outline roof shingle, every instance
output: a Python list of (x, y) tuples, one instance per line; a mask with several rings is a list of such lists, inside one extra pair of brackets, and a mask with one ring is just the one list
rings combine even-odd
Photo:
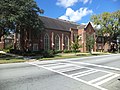
[[(78, 29), (78, 27), (79, 25), (74, 23), (72, 23), (72, 22), (59, 19), (55, 19), (47, 17), (41, 16), (40, 17), (41, 21), (43, 22), (45, 27), (47, 28), (59, 30), (70, 31), (70, 28), (77, 29)], [(82, 26), (83, 28), (83, 25), (80, 25), (81, 28)]]

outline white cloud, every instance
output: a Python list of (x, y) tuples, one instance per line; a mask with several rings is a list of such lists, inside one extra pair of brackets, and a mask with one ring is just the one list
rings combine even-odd
[(84, 3), (82, 4), (91, 3), (92, 3), (92, 0), (79, 0), (79, 1)]
[(63, 15), (64, 16), (60, 16), (59, 19), (68, 20), (69, 20), (67, 16)]
[(84, 4), (88, 3), (92, 3), (92, 0), (57, 0), (56, 6), (57, 5), (62, 6), (66, 8), (72, 6), (78, 2), (82, 2)]
[(67, 8), (66, 11), (66, 13), (58, 18), (61, 19), (62, 19), (76, 22), (81, 20), (82, 18), (83, 17), (89, 14), (92, 14), (94, 12), (92, 10), (88, 10), (88, 8), (80, 8), (80, 9), (75, 11), (70, 8)]
[(66, 7), (66, 8), (70, 6), (73, 6), (76, 2), (77, 4), (78, 0), (57, 0), (57, 3), (56, 4), (60, 6)]

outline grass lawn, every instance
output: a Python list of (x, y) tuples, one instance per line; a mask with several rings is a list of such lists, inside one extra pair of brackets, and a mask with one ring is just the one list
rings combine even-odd
[[(61, 53), (57, 54), (53, 57), (49, 58), (34, 58), (41, 61), (42, 60), (54, 60), (61, 59), (74, 58), (78, 58), (92, 56), (102, 55), (111, 54), (109, 53), (104, 53), (99, 52), (91, 54), (87, 53), (76, 53), (76, 56), (75, 53)], [(1, 54), (0, 52), (0, 64), (9, 63), (16, 63), (25, 62), (27, 61), (22, 58), (17, 58), (17, 57), (4, 54)], [(29, 60), (28, 59), (28, 61), (29, 61)], [(32, 60), (31, 59), (31, 61), (32, 61)]]
[(109, 54), (111, 53), (106, 53), (96, 52), (92, 54), (88, 53), (77, 53), (75, 56), (75, 53), (61, 53), (57, 54), (53, 57), (49, 58), (43, 58), (37, 60), (50, 60), (61, 59), (72, 58), (76, 58), (85, 57), (92, 56), (105, 55)]
[(15, 63), (24, 62), (26, 61), (22, 58), (16, 58), (16, 57), (4, 54), (1, 54), (0, 52), (0, 64), (9, 63)]
[(25, 60), (23, 59), (12, 59), (8, 60), (0, 60), (0, 64), (11, 63), (16, 63), (25, 62)]

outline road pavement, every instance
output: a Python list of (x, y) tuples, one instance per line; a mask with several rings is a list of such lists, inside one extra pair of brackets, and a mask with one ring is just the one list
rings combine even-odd
[(78, 58), (65, 59), (48, 61), (40, 61), (30, 62), (11, 64), (1, 64), (0, 67), (0, 90), (120, 90), (120, 80), (119, 82), (120, 76), (120, 54), (112, 54), (110, 55), (94, 56), (90, 57)]

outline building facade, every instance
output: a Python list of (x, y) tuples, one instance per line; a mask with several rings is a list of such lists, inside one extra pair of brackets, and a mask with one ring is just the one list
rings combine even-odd
[[(44, 23), (45, 29), (40, 35), (37, 39), (31, 34), (29, 38), (31, 38), (31, 42), (33, 42), (29, 44), (31, 45), (28, 45), (28, 46), (30, 50), (37, 51), (42, 49), (43, 50), (71, 50), (71, 46), (74, 41), (76, 36), (78, 36), (82, 39), (79, 42), (80, 45), (82, 45), (82, 48), (80, 48), (81, 53), (82, 52), (86, 52), (87, 48), (86, 50), (86, 33), (93, 34), (94, 34), (94, 39), (95, 37), (95, 31), (90, 22), (86, 25), (81, 25), (71, 22), (58, 19), (54, 19), (46, 17), (41, 16), (41, 18), (40, 16), (42, 22)], [(95, 44), (93, 51), (96, 51), (96, 46)]]
[[(87, 52), (86, 43), (86, 34), (89, 33), (91, 35), (93, 35), (95, 40), (96, 40), (95, 33), (95, 31), (90, 22), (86, 25), (82, 25), (78, 24), (68, 21), (57, 19), (50, 18), (48, 17), (40, 16), (40, 18), (43, 23), (45, 27), (45, 30), (40, 33), (38, 37), (37, 38), (35, 34), (34, 34), (32, 30), (29, 30), (29, 32), (25, 33), (21, 35), (22, 34), (18, 34), (17, 39), (17, 44), (19, 48), (17, 48), (21, 50), (24, 49), (20, 47), (24, 47), (25, 50), (35, 51), (44, 50), (71, 50), (71, 46), (74, 41), (76, 36), (79, 36), (80, 39), (79, 44), (83, 46), (79, 49), (82, 52)], [(4, 39), (1, 39), (0, 46), (0, 48), (4, 48)], [(93, 50), (94, 51), (96, 51), (97, 48), (96, 47), (97, 44), (95, 43)]]

